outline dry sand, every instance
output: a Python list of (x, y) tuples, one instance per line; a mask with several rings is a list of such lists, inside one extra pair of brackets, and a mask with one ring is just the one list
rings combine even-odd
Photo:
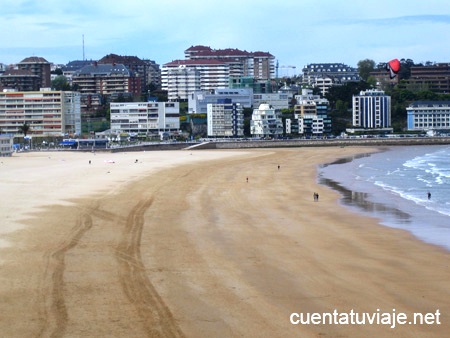
[[(352, 213), (339, 205), (337, 193), (316, 183), (316, 165), (347, 155), (375, 149), (338, 147), (232, 151), (177, 151), (110, 154), (102, 153), (42, 153), (20, 154), (1, 159), (0, 169), (2, 201), (0, 208), (2, 219), (0, 230), (0, 337), (339, 337), (447, 337), (450, 330), (450, 253), (416, 239), (406, 232), (381, 226), (376, 220)], [(341, 313), (353, 311), (360, 313), (404, 312), (408, 317), (415, 313), (440, 313), (440, 324), (426, 325), (332, 325), (291, 325), (290, 313), (326, 313), (336, 310)], [(313, 202), (313, 192), (319, 192), (320, 202)]]

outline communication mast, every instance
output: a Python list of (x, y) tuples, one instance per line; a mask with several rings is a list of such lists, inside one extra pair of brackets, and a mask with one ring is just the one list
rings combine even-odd
[(81, 60), (85, 61), (85, 53), (84, 38), (84, 33), (82, 36), (82, 47), (83, 59)]

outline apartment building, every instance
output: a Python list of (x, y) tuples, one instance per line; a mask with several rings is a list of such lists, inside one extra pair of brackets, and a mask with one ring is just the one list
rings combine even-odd
[(327, 112), (327, 106), (323, 100), (319, 99), (315, 100), (307, 99), (297, 100), (297, 105), (294, 106), (294, 117), (298, 125), (298, 133), (308, 137), (309, 136), (323, 136), (331, 134), (331, 118), (328, 117)]
[(228, 87), (229, 75), (229, 66), (222, 61), (206, 59), (198, 60), (178, 60), (164, 64), (161, 70), (161, 85), (163, 90), (167, 90), (169, 100), (188, 100), (189, 95), (193, 92), (201, 90), (208, 91), (218, 88), (224, 88)]
[(0, 134), (0, 157), (2, 157), (11, 156), (13, 152), (13, 137), (12, 135), (4, 134)]
[(38, 76), (40, 80), (39, 88), (47, 88), (51, 87), (51, 64), (45, 58), (33, 56), (25, 59), (18, 63), (17, 66), (19, 70), (28, 70), (34, 75)]
[(253, 110), (252, 119), (250, 122), (250, 131), (252, 136), (257, 137), (275, 137), (279, 136), (283, 134), (283, 124), (281, 118), (279, 118), (274, 108), (273, 108), (268, 104), (261, 104), (258, 108)]
[(211, 90), (219, 88), (229, 88), (230, 79), (239, 79), (245, 77), (250, 77), (259, 81), (266, 82), (275, 76), (274, 56), (269, 53), (261, 52), (249, 52), (233, 49), (214, 50), (209, 47), (203, 46), (192, 46), (185, 51), (185, 60), (176, 60), (163, 65), (161, 72), (161, 83), (162, 89), (168, 91), (169, 100), (187, 100), (189, 95), (195, 90)]
[(35, 136), (42, 136), (81, 135), (80, 94), (77, 92), (69, 92), (45, 90), (29, 92), (6, 91), (0, 93), (0, 129), (4, 132), (16, 135), (20, 135), (20, 127), (26, 124), (30, 127), (29, 134)]
[(141, 93), (141, 84), (140, 77), (137, 76), (122, 64), (101, 64), (94, 62), (95, 63), (83, 67), (72, 74), (72, 84), (78, 86), (78, 91), (82, 94), (95, 94), (110, 95), (120, 93), (129, 93), (134, 96), (139, 96)]
[(19, 91), (39, 91), (41, 86), (41, 79), (38, 75), (34, 74), (29, 70), (13, 69), (9, 69), (0, 75), (0, 89), (11, 89)]
[(279, 93), (260, 93), (256, 94), (256, 92), (253, 96), (253, 103), (254, 107), (258, 107), (263, 104), (267, 104), (277, 111), (279, 111), (282, 109), (288, 109), (289, 107), (289, 101), (291, 96), (287, 93), (281, 93), (283, 92)]
[(122, 64), (135, 75), (140, 78), (142, 94), (146, 94), (148, 89), (148, 85), (151, 84), (159, 89), (161, 83), (160, 78), (160, 72), (159, 65), (155, 61), (149, 60), (143, 60), (135, 56), (125, 56), (114, 54), (109, 54), (98, 60), (98, 64)]
[(202, 59), (215, 60), (219, 60), (229, 65), (230, 72), (229, 73), (230, 77), (234, 78), (245, 77), (252, 77), (258, 80), (267, 80), (275, 78), (275, 57), (271, 54), (267, 52), (263, 52), (259, 51), (255, 52), (248, 52), (233, 48), (221, 49), (213, 49), (207, 46), (190, 46), (185, 52), (185, 59), (190, 60), (198, 60)]
[(41, 57), (28, 57), (18, 63), (15, 68), (5, 69), (0, 75), (0, 89), (12, 89), (18, 91), (38, 91), (42, 88), (46, 88), (51, 87), (51, 65), (48, 61)]
[(239, 103), (233, 103), (231, 99), (220, 99), (215, 103), (207, 103), (207, 133), (209, 137), (241, 137), (244, 135), (243, 108)]
[(174, 133), (179, 131), (180, 127), (180, 111), (178, 102), (112, 102), (110, 105), (111, 132), (116, 134), (125, 133), (133, 135), (139, 135), (148, 136), (166, 133)]
[(417, 101), (412, 103), (406, 108), (407, 114), (407, 129), (411, 131), (427, 131), (431, 130), (438, 131), (450, 131), (450, 101)]
[(188, 113), (207, 114), (207, 105), (210, 104), (216, 103), (220, 100), (226, 99), (230, 99), (232, 103), (238, 103), (244, 108), (251, 108), (253, 104), (253, 93), (252, 89), (240, 89), (224, 88), (220, 88), (209, 91), (195, 91), (189, 95), (188, 102)]
[(408, 81), (409, 85), (418, 88), (432, 91), (437, 93), (446, 94), (450, 93), (450, 63), (436, 63), (438, 64), (427, 66), (411, 66), (411, 75)]
[(391, 125), (391, 96), (385, 95), (384, 91), (378, 90), (369, 90), (365, 91), (361, 91), (359, 95), (354, 95), (352, 99), (353, 113), (353, 126), (364, 128), (389, 128)]
[(328, 91), (331, 86), (336, 85), (343, 84), (347, 82), (357, 82), (361, 80), (357, 69), (341, 63), (316, 63), (312, 64), (309, 64), (303, 68), (302, 85), (320, 88), (323, 97)]

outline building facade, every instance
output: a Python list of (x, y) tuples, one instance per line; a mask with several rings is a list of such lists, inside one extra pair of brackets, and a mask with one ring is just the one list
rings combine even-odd
[(262, 93), (260, 94), (254, 94), (253, 97), (253, 103), (254, 107), (258, 107), (262, 104), (267, 104), (269, 105), (274, 109), (278, 111), (282, 109), (288, 109), (289, 107), (289, 103), (290, 95), (286, 93)]
[(368, 90), (366, 91), (361, 91), (359, 95), (355, 95), (352, 99), (353, 115), (353, 126), (357, 127), (370, 129), (389, 128), (391, 125), (391, 96), (385, 95), (384, 91), (378, 90)]
[(50, 136), (73, 135), (81, 135), (80, 93), (76, 92), (53, 91), (49, 90), (42, 90), (38, 92), (23, 92), (9, 91), (0, 93), (0, 129), (4, 132), (20, 136), (20, 127), (26, 124), (30, 127), (29, 134), (35, 136)]
[(450, 131), (450, 101), (415, 101), (406, 109), (407, 113), (407, 129), (411, 131)]
[(253, 110), (252, 119), (250, 122), (250, 132), (252, 136), (257, 137), (277, 137), (283, 134), (283, 126), (282, 119), (278, 117), (278, 115), (275, 110), (268, 104), (261, 104), (258, 108)]
[(99, 64), (95, 62), (92, 64), (81, 68), (72, 75), (72, 84), (78, 87), (78, 91), (82, 94), (99, 94), (103, 95), (122, 94), (128, 93), (134, 96), (141, 96), (141, 78), (132, 73), (129, 69), (122, 64)]
[(242, 89), (222, 88), (209, 91), (196, 91), (190, 94), (188, 100), (188, 113), (207, 114), (207, 105), (210, 104), (218, 103), (219, 100), (230, 99), (232, 103), (238, 103), (244, 108), (251, 108), (253, 104), (253, 93), (252, 89)]
[(341, 63), (318, 63), (314, 64), (309, 64), (303, 68), (302, 84), (305, 86), (310, 86), (320, 88), (322, 95), (326, 94), (331, 86), (343, 84), (349, 82), (357, 82), (361, 80), (357, 69)]
[[(269, 53), (263, 52), (249, 52), (233, 49), (214, 50), (209, 47), (203, 46), (192, 46), (185, 51), (185, 60), (176, 60), (163, 65), (161, 72), (161, 86), (163, 90), (167, 90), (169, 100), (187, 100), (189, 95), (195, 90), (211, 90), (219, 88), (226, 88), (231, 87), (230, 83), (230, 79), (251, 78), (262, 83), (261, 86), (265, 87), (267, 82), (275, 76), (274, 56)], [(183, 68), (193, 69), (194, 71), (189, 72)]]
[(233, 48), (221, 49), (213, 49), (207, 46), (190, 46), (185, 52), (185, 60), (199, 60), (203, 59), (214, 60), (218, 60), (228, 64), (230, 70), (229, 75), (234, 78), (245, 77), (252, 77), (258, 80), (269, 80), (275, 78), (275, 57), (271, 54), (267, 52), (263, 52), (259, 51), (255, 52), (248, 52)]
[(450, 63), (436, 63), (438, 64), (427, 66), (411, 66), (411, 77), (407, 80), (410, 86), (416, 87), (417, 89), (428, 90), (432, 91), (437, 93), (446, 94), (450, 93)]
[(14, 150), (13, 149), (13, 137), (12, 135), (4, 134), (0, 134), (0, 157), (2, 157), (11, 156)]
[(178, 102), (116, 102), (110, 103), (111, 117), (111, 132), (117, 134), (125, 133), (133, 135), (140, 135), (144, 136), (161, 135), (165, 133), (171, 134), (179, 132), (180, 126), (180, 111)]
[(41, 80), (39, 76), (34, 74), (30, 70), (9, 69), (0, 75), (0, 85), (1, 89), (10, 89), (20, 91), (39, 91), (41, 86)]
[(189, 95), (193, 92), (201, 90), (206, 91), (210, 91), (219, 88), (228, 88), (229, 74), (230, 70), (228, 65), (222, 61), (216, 60), (201, 59), (199, 60), (178, 60), (163, 65), (161, 72), (161, 83), (162, 89), (168, 91), (168, 100), (188, 100)]
[[(298, 123), (298, 133), (308, 137), (317, 137), (330, 135), (332, 131), (332, 126), (331, 119), (328, 115), (328, 101), (323, 99), (317, 98), (316, 100), (312, 99), (298, 99), (297, 103), (294, 107), (294, 116)], [(315, 97), (307, 95), (301, 95), (301, 97)]]
[(215, 103), (211, 103), (207, 104), (207, 133), (208, 137), (241, 137), (244, 135), (243, 108), (239, 103), (233, 103), (231, 99), (220, 99)]
[(18, 70), (28, 70), (34, 75), (38, 76), (40, 80), (39, 88), (51, 88), (51, 64), (45, 59), (41, 57), (36, 57), (34, 56), (26, 58), (17, 64)]

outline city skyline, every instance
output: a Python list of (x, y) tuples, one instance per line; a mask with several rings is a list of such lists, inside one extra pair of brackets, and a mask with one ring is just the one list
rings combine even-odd
[(308, 64), (336, 62), (356, 67), (358, 61), (369, 58), (377, 62), (385, 62), (393, 58), (407, 58), (416, 62), (449, 62), (450, 46), (442, 42), (450, 41), (450, 8), (445, 0), (432, 0), (417, 4), (402, 0), (394, 2), (384, 0), (359, 2), (288, 0), (278, 3), (266, 1), (204, 1), (186, 2), (182, 0), (171, 0), (155, 3), (143, 0), (131, 0), (125, 4), (101, 0), (95, 1), (80, 0), (76, 3), (45, 0), (38, 2), (26, 0), (3, 0), (0, 16), (5, 28), (0, 40), (0, 62), (6, 64), (17, 63), (29, 56), (40, 56), (53, 63), (64, 64), (76, 60), (97, 60), (110, 53), (154, 60), (160, 65), (179, 59), (184, 59), (184, 50), (193, 45), (205, 45), (214, 49), (235, 48), (252, 52), (259, 51), (268, 52), (275, 56), (280, 66), (280, 75), (293, 75), (301, 73), (301, 69)]

